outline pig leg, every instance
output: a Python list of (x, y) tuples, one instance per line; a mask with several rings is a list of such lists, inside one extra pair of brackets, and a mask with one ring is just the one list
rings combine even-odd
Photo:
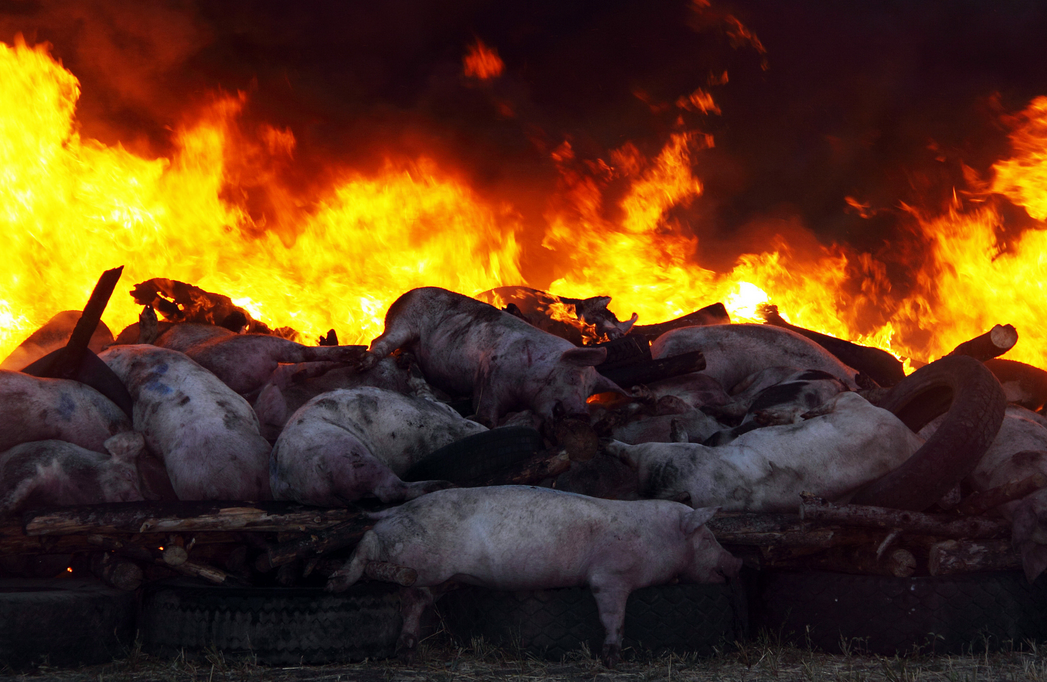
[(590, 587), (597, 603), (598, 613), (606, 634), (601, 657), (604, 663), (608, 668), (612, 668), (619, 662), (621, 649), (626, 604), (630, 590), (622, 584), (620, 577), (610, 576), (595, 576), (590, 581)]
[(401, 592), (401, 612), (403, 623), (403, 627), (396, 646), (396, 651), (400, 657), (410, 659), (414, 656), (421, 634), (421, 618), (426, 608), (433, 604), (434, 596), (428, 588), (404, 588)]
[(349, 561), (341, 568), (330, 575), (325, 589), (330, 592), (340, 592), (344, 591), (357, 582), (362, 575), (368, 562), (381, 559), (381, 548), (377, 534), (372, 530), (368, 530), (356, 547)]

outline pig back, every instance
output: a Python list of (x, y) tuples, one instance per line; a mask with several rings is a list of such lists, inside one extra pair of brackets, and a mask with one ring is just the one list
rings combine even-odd
[(0, 451), (5, 451), (21, 443), (52, 439), (70, 442), (93, 451), (104, 451), (103, 443), (114, 434), (132, 430), (131, 422), (119, 407), (96, 390), (79, 382), (63, 379), (40, 378), (13, 371), (0, 370)]

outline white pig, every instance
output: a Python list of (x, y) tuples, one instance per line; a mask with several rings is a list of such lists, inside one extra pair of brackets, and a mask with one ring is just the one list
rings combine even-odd
[(471, 395), (478, 421), (492, 427), (508, 412), (530, 408), (547, 420), (563, 415), (586, 415), (586, 400), (591, 394), (608, 391), (622, 392), (620, 388), (592, 369), (606, 358), (606, 348), (579, 348), (568, 341), (538, 329), (520, 319), (474, 299), (439, 288), (429, 287), (410, 290), (395, 301), (388, 310), (383, 334), (371, 342), (369, 363), (373, 364), (399, 347), (413, 352), (427, 381), (435, 387), (453, 394)]
[(855, 381), (857, 372), (843, 363), (815, 342), (793, 331), (765, 324), (722, 324), (679, 328), (662, 334), (651, 344), (652, 355), (656, 360), (696, 350), (702, 351), (707, 367), (701, 372), (714, 378), (730, 393), (745, 378), (768, 367), (784, 366), (802, 370), (821, 370), (837, 378), (853, 391), (858, 387)]
[(51, 439), (66, 441), (97, 452), (104, 451), (104, 442), (112, 436), (132, 429), (132, 423), (119, 407), (95, 389), (76, 381), (61, 379), (40, 378), (14, 371), (0, 370), (0, 453), (21, 443)]
[(113, 346), (99, 356), (125, 384), (134, 401), (134, 427), (145, 436), (148, 448), (162, 459), (174, 491), (182, 500), (271, 500), (269, 481), (269, 443), (260, 435), (258, 420), (250, 404), (211, 373), (180, 352), (147, 345)]
[(145, 447), (142, 436), (133, 432), (124, 432), (106, 440), (104, 445), (109, 454), (92, 451), (64, 441), (48, 440), (23, 443), (0, 454), (0, 516), (36, 506), (60, 506), (143, 500), (135, 460)]
[(418, 573), (411, 598), (407, 598), (400, 646), (410, 651), (417, 644), (420, 614), (432, 596), (428, 587), (439, 593), (453, 581), (507, 590), (545, 589), (588, 585), (593, 592), (606, 635), (602, 657), (613, 664), (619, 656), (627, 597), (636, 589), (673, 581), (717, 583), (737, 574), (742, 562), (726, 552), (704, 526), (716, 509), (693, 509), (671, 501), (621, 501), (600, 499), (543, 488), (520, 486), (494, 486), (481, 488), (443, 490), (423, 496), (398, 507), (371, 515), (379, 522), (365, 534), (348, 563), (329, 578), (328, 590), (340, 592), (359, 580), (369, 561), (386, 561), (413, 569)]
[(857, 394), (848, 392), (836, 396), (821, 408), (826, 413), (796, 424), (760, 428), (744, 434), (725, 446), (713, 447), (689, 443), (654, 443), (628, 445), (612, 441), (607, 447), (608, 452), (619, 456), (638, 469), (641, 496), (676, 499), (688, 496), (693, 507), (716, 505), (730, 511), (795, 512), (799, 504), (801, 492), (810, 492), (831, 500), (838, 500), (886, 474), (906, 461), (924, 442), (890, 412), (874, 406)]
[(340, 506), (371, 494), (386, 502), (412, 498), (446, 484), (435, 482), (404, 483), (399, 477), (428, 454), (462, 438), (486, 430), (484, 426), (463, 418), (447, 405), (374, 387), (333, 390), (313, 398), (290, 417), (271, 454), (270, 479), (274, 498), (322, 506)]

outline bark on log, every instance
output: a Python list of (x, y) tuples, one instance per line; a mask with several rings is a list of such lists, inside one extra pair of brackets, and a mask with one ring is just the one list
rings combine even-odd
[(115, 588), (126, 591), (132, 591), (141, 586), (144, 576), (142, 569), (136, 564), (115, 554), (107, 552), (100, 552), (91, 555), (89, 565), (92, 573), (106, 584)]
[(374, 526), (374, 522), (362, 516), (326, 529), (273, 547), (257, 558), (255, 565), (256, 569), (263, 573), (298, 559), (308, 559), (350, 546), (358, 542), (365, 532)]
[(414, 569), (387, 562), (375, 561), (370, 561), (365, 564), (364, 574), (371, 579), (386, 582), (391, 582), (406, 587), (413, 586), (417, 579), (417, 573)]
[(1017, 569), (1021, 567), (1021, 557), (1012, 548), (1009, 540), (972, 541), (968, 540), (948, 540), (934, 544), (930, 549), (928, 569), (932, 576), (960, 573)]
[(624, 389), (634, 386), (693, 372), (702, 371), (706, 366), (706, 360), (700, 351), (693, 351), (662, 359), (647, 361), (605, 369), (601, 366), (596, 367), (597, 371)]
[(962, 343), (947, 355), (967, 355), (983, 362), (1001, 355), (1013, 348), (1018, 339), (1018, 334), (1011, 324), (1005, 325), (995, 325), (989, 332)]
[(861, 505), (834, 505), (808, 497), (800, 506), (800, 515), (805, 521), (885, 529), (899, 529), (906, 532), (949, 538), (989, 538), (1005, 535), (1010, 532), (1010, 523), (1004, 520), (979, 517), (958, 518), (951, 515), (938, 515)]
[(230, 580), (230, 576), (225, 572), (217, 568), (199, 563), (187, 561), (181, 564), (173, 566), (166, 564), (161, 560), (157, 560), (158, 564), (167, 568), (188, 576), (201, 578), (216, 584), (223, 584)]
[(703, 326), (717, 324), (727, 324), (731, 322), (729, 315), (722, 303), (715, 303), (676, 319), (666, 322), (648, 325), (635, 325), (629, 334), (646, 336), (650, 341), (673, 329), (689, 326)]
[(1047, 476), (1037, 473), (1022, 479), (1010, 482), (985, 491), (975, 492), (962, 501), (958, 510), (965, 515), (979, 515), (1009, 502), (1020, 499), (1042, 488), (1047, 486)]
[(230, 531), (248, 530), (252, 531), (313, 530), (330, 526), (361, 514), (349, 509), (326, 509), (281, 502), (252, 503), (248, 502), (206, 502), (178, 501), (147, 503), (139, 502), (102, 504), (27, 512), (23, 518), (23, 529), (26, 535), (62, 535), (86, 533), (168, 533)]
[(835, 356), (842, 362), (872, 379), (881, 387), (893, 386), (905, 377), (902, 363), (891, 354), (880, 349), (864, 346), (823, 334), (790, 324), (781, 317), (776, 306), (768, 305), (760, 311), (767, 324), (791, 330), (817, 343)]
[(1012, 402), (1034, 411), (1041, 409), (1047, 401), (1047, 371), (1021, 362), (995, 358), (984, 361), (985, 366), (997, 377), (1003, 387), (1008, 402)]
[(872, 541), (876, 535), (860, 529), (813, 527), (802, 522), (798, 515), (753, 513), (720, 513), (705, 524), (721, 544), (741, 546), (759, 546), (769, 548), (802, 548), (813, 549), (830, 547), (839, 544), (858, 544)]

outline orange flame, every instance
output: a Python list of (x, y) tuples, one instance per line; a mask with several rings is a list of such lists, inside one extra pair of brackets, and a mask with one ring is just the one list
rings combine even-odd
[(471, 45), (463, 59), (463, 72), (466, 77), (476, 78), (480, 80), (488, 80), (500, 76), (504, 70), (504, 63), (495, 50), (487, 46), (477, 39), (475, 44)]
[[(343, 343), (366, 342), (381, 332), (385, 310), (398, 295), (415, 286), (441, 286), (471, 295), (497, 286), (527, 283), (520, 267), (517, 212), (482, 200), (452, 172), (425, 158), (389, 164), (373, 176), (343, 171), (334, 186), (317, 196), (299, 197), (280, 184), (277, 170), (295, 154), (294, 133), (265, 126), (241, 129), (244, 95), (218, 97), (195, 123), (176, 129), (171, 158), (148, 159), (80, 137), (74, 115), (80, 84), (41, 47), (0, 45), (0, 224), (7, 239), (0, 260), (0, 358), (57, 311), (82, 308), (100, 272), (123, 263), (125, 275), (104, 320), (116, 330), (136, 320), (138, 312), (127, 292), (134, 283), (155, 277), (178, 279), (227, 296), (272, 327), (289, 326), (312, 338), (334, 327)], [(778, 236), (756, 244), (725, 273), (701, 268), (701, 234), (682, 211), (702, 197), (703, 188), (693, 171), (713, 139), (699, 132), (676, 130), (661, 150), (649, 156), (628, 142), (603, 159), (581, 160), (566, 140), (551, 155), (563, 178), (549, 210), (543, 246), (551, 252), (558, 276), (547, 289), (573, 299), (608, 294), (620, 319), (636, 311), (642, 324), (667, 320), (722, 300), (736, 321), (758, 321), (759, 304), (773, 303), (792, 324), (928, 361), (998, 323), (1014, 323), (1022, 339), (1008, 356), (1047, 368), (1047, 337), (1032, 306), (1045, 298), (1047, 263), (1047, 98), (1039, 98), (1015, 119), (1013, 157), (995, 164), (993, 181), (982, 184), (1024, 208), (1039, 225), (1005, 243), (992, 200), (966, 208), (959, 202), (943, 211), (910, 209), (925, 260), (911, 262), (913, 285), (905, 297), (893, 292), (886, 265), (871, 254), (780, 236), (804, 231), (784, 222)], [(872, 216), (874, 208), (849, 197), (850, 209)], [(685, 104), (696, 107), (706, 100), (691, 94)], [(473, 53), (498, 56), (478, 42)]]

